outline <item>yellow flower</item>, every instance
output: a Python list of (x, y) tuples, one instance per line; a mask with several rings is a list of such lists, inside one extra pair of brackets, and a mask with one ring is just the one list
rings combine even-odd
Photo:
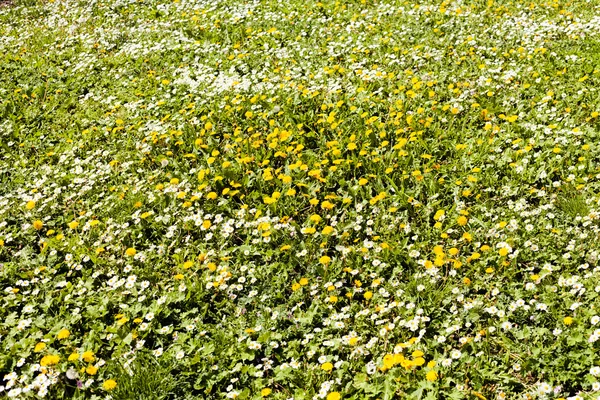
[(328, 265), (331, 261), (331, 258), (327, 256), (323, 256), (319, 258), (319, 262), (324, 265)]
[(568, 316), (566, 317), (565, 317), (563, 321), (566, 326), (571, 325), (574, 321), (574, 319), (572, 317)]
[(326, 200), (321, 203), (321, 207), (324, 209), (331, 210), (334, 206), (334, 204)]
[(95, 360), (94, 353), (91, 351), (87, 351), (82, 354), (82, 359), (87, 362), (91, 362)]
[(366, 300), (370, 300), (372, 298), (373, 294), (371, 291), (368, 291), (364, 293), (364, 297)]
[(85, 370), (88, 375), (95, 375), (97, 373), (98, 369), (98, 368), (92, 365), (89, 365)]
[(324, 235), (329, 235), (334, 232), (334, 228), (330, 226), (327, 226), (323, 228), (322, 233)]
[(77, 353), (73, 353), (68, 357), (68, 361), (75, 361), (79, 359), (79, 354)]
[(340, 400), (341, 397), (339, 393), (337, 392), (332, 392), (328, 394), (326, 400)]
[(333, 368), (333, 364), (329, 362), (327, 362), (321, 365), (321, 369), (328, 372), (332, 370)]
[(57, 338), (60, 340), (68, 338), (70, 336), (70, 332), (66, 329), (62, 329), (57, 335)]
[(308, 283), (308, 279), (306, 278), (301, 278), (299, 282), (301, 284), (299, 285), (306, 286)]
[(102, 385), (105, 390), (109, 391), (113, 389), (117, 386), (117, 382), (116, 381), (112, 379), (107, 379), (109, 380), (104, 381), (103, 385)]
[(413, 364), (417, 366), (421, 366), (425, 364), (425, 361), (423, 357), (418, 357), (413, 360)]
[(394, 355), (392, 354), (386, 354), (383, 358), (383, 365), (385, 370), (392, 368), (394, 365)]
[(503, 247), (499, 249), (499, 255), (503, 257), (507, 256), (508, 252), (508, 249), (504, 247)]
[(36, 205), (35, 201), (28, 201), (26, 205), (26, 209), (28, 210), (32, 210), (35, 206)]
[(269, 388), (263, 388), (261, 391), (261, 396), (264, 397), (265, 397), (271, 394), (272, 392), (273, 391)]
[(464, 226), (468, 223), (468, 219), (464, 216), (460, 216), (457, 220), (457, 222), (460, 226)]
[(301, 285), (298, 283), (293, 283), (292, 286), (292, 290), (294, 291), (298, 291), (296, 290), (300, 289)]
[(34, 229), (38, 230), (42, 229), (43, 225), (43, 222), (39, 220), (37, 220), (33, 222), (33, 225)]
[(58, 364), (59, 360), (60, 362), (60, 357), (57, 355), (46, 355), (41, 359), (40, 364), (42, 367), (54, 365)]
[(79, 222), (77, 221), (73, 221), (68, 224), (69, 228), (74, 230), (75, 229), (79, 226)]
[(44, 342), (41, 342), (37, 343), (34, 349), (34, 352), (40, 352), (45, 349), (46, 345)]
[(311, 221), (318, 224), (322, 219), (323, 218), (316, 214), (314, 214), (309, 217), (309, 218)]
[(125, 253), (126, 253), (127, 256), (133, 256), (138, 252), (133, 248), (128, 248)]
[(426, 379), (431, 382), (433, 382), (437, 380), (438, 378), (438, 373), (434, 370), (429, 370), (426, 375)]

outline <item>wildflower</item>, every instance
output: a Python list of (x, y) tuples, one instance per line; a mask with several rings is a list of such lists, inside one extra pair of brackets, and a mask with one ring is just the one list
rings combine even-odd
[(46, 348), (46, 343), (42, 342), (38, 342), (40, 343), (37, 343), (34, 349), (34, 352), (40, 352), (44, 349)]
[(326, 400), (340, 400), (341, 398), (341, 396), (339, 392), (330, 392), (327, 396)]
[(70, 332), (66, 329), (62, 329), (57, 335), (57, 338), (60, 340), (68, 338), (70, 336)]
[(325, 363), (321, 365), (321, 369), (322, 369), (327, 372), (331, 371), (333, 368), (333, 364), (329, 362), (325, 362)]
[(89, 375), (95, 375), (97, 373), (98, 369), (96, 366), (90, 365), (86, 368), (85, 372)]
[(110, 391), (114, 389), (117, 385), (117, 383), (116, 381), (112, 379), (109, 379), (104, 381), (102, 386), (104, 390)]
[(426, 379), (431, 382), (433, 382), (437, 380), (438, 378), (438, 373), (434, 370), (429, 370), (426, 375)]
[(95, 357), (92, 351), (85, 351), (82, 355), (82, 360), (88, 362), (93, 362), (95, 359)]
[(55, 365), (59, 363), (60, 357), (57, 355), (46, 355), (41, 359), (40, 364), (42, 367)]
[(319, 258), (319, 262), (324, 265), (328, 265), (331, 261), (331, 258), (327, 256), (323, 256)]

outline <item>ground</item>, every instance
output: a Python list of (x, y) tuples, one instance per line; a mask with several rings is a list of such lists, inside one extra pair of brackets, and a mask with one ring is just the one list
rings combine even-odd
[(353, 1), (123, 0), (83, 1), (0, 0), (0, 377), (0, 392), (10, 398), (91, 399), (517, 399), (591, 399), (600, 396), (599, 256), (600, 7), (596, 1), (357, 0)]

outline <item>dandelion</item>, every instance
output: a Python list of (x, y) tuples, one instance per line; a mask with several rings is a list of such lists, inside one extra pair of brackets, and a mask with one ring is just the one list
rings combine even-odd
[(331, 371), (333, 368), (333, 364), (329, 362), (326, 362), (321, 365), (321, 369), (322, 369), (327, 372)]
[(102, 386), (104, 390), (110, 391), (117, 387), (117, 383), (116, 381), (112, 379), (109, 379), (104, 381)]
[(331, 258), (327, 256), (323, 256), (319, 258), (319, 262), (324, 265), (328, 265), (331, 261)]
[(426, 375), (426, 379), (431, 382), (433, 382), (437, 380), (438, 378), (438, 373), (434, 370), (429, 370)]
[(66, 329), (63, 329), (59, 331), (57, 335), (57, 339), (62, 340), (67, 338), (70, 336), (70, 332)]
[(341, 398), (341, 396), (339, 392), (330, 392), (327, 396), (326, 400), (340, 400)]
[(60, 357), (57, 355), (46, 355), (41, 359), (40, 364), (42, 367), (56, 365), (60, 361)]

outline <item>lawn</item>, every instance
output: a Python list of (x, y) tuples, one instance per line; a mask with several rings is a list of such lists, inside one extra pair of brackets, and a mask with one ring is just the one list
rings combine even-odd
[(394, 399), (600, 399), (600, 114), (600, 4), (594, 0), (334, 0), (312, 1), (290, 0), (0, 0), (0, 397), (24, 399)]

